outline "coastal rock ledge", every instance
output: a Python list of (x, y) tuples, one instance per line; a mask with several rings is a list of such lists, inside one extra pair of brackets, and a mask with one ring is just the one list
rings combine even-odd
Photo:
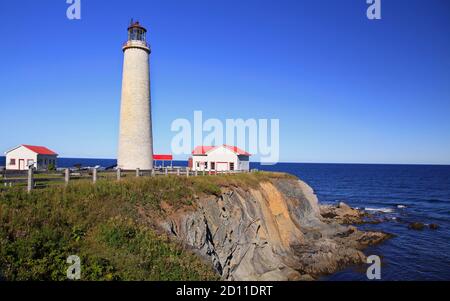
[[(205, 259), (211, 261), (215, 269), (224, 280), (313, 280), (322, 275), (330, 274), (352, 264), (363, 264), (366, 258), (362, 250), (367, 246), (379, 243), (388, 238), (388, 234), (377, 232), (362, 232), (355, 227), (344, 223), (352, 216), (360, 216), (359, 212), (341, 203), (338, 210), (333, 210), (333, 215), (329, 214), (322, 216), (318, 200), (311, 187), (299, 179), (282, 177), (260, 182), (257, 188), (243, 187), (236, 185), (222, 188), (220, 194), (198, 197), (192, 207), (175, 209), (166, 207), (167, 217), (158, 221), (160, 227)], [(340, 211), (347, 217), (339, 216)]]

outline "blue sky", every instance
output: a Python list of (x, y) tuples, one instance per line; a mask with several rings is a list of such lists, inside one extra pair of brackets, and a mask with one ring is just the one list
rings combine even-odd
[(446, 0), (382, 0), (382, 21), (369, 21), (366, 17), (366, 0), (216, 0), (130, 0), (124, 1), (82, 0), (82, 20), (69, 21), (66, 17), (66, 0), (30, 1), (0, 1), (0, 33), (2, 40), (0, 51), (0, 109), (1, 115), (0, 148), (2, 152), (20, 143), (44, 145), (54, 149), (63, 157), (116, 158), (123, 53), (120, 46), (126, 39), (126, 28), (132, 16), (149, 29), (148, 39), (152, 46), (151, 69), (154, 142), (156, 153), (170, 152), (170, 143), (174, 134), (170, 130), (171, 121), (178, 118), (192, 119), (194, 110), (202, 110), (205, 118), (280, 118), (281, 162), (391, 163), (425, 163), (450, 164), (450, 2)]

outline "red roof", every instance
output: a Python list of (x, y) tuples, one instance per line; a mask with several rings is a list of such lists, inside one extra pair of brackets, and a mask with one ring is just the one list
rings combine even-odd
[(223, 145), (227, 148), (231, 150), (237, 154), (239, 155), (250, 156), (251, 154), (235, 146)]
[(153, 160), (170, 161), (172, 161), (173, 160), (173, 156), (169, 154), (170, 155), (163, 155), (165, 154), (160, 155), (154, 154), (153, 156)]
[[(198, 146), (193, 150), (192, 154), (195, 155), (204, 155), (210, 151), (219, 147), (222, 147), (220, 146)], [(235, 146), (231, 146), (224, 144), (223, 147), (227, 148), (232, 151), (238, 155), (250, 156), (251, 154)]]
[(215, 148), (214, 146), (197, 146), (192, 152), (193, 155), (203, 155), (210, 151), (211, 150)]
[(23, 146), (38, 154), (43, 155), (56, 155), (58, 154), (51, 150), (46, 147), (42, 146), (41, 146), (23, 145), (21, 146)]

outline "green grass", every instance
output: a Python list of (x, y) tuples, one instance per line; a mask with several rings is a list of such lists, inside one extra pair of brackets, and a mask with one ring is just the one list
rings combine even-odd
[(75, 181), (67, 186), (55, 185), (47, 188), (34, 190), (29, 194), (21, 187), (14, 187), (0, 190), (0, 279), (13, 280), (66, 280), (66, 271), (69, 266), (66, 262), (68, 255), (78, 255), (81, 259), (81, 280), (214, 280), (218, 278), (209, 265), (177, 243), (170, 240), (165, 234), (157, 233), (138, 212), (143, 209), (158, 218), (164, 218), (165, 212), (160, 205), (164, 202), (175, 209), (185, 206), (195, 206), (194, 200), (196, 196), (209, 195), (219, 195), (223, 189), (232, 186), (239, 186), (245, 189), (256, 187), (259, 182), (287, 176), (283, 174), (254, 173), (246, 174), (194, 177), (181, 177), (171, 176), (131, 178), (124, 179), (119, 182), (112, 180), (100, 180), (94, 185), (88, 180)]

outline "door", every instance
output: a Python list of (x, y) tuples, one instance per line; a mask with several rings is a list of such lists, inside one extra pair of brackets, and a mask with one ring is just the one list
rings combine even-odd
[(228, 167), (228, 163), (226, 162), (217, 162), (216, 165), (216, 171), (225, 171), (229, 170)]
[(18, 164), (19, 170), (25, 170), (25, 160), (23, 159), (19, 159), (19, 166)]

